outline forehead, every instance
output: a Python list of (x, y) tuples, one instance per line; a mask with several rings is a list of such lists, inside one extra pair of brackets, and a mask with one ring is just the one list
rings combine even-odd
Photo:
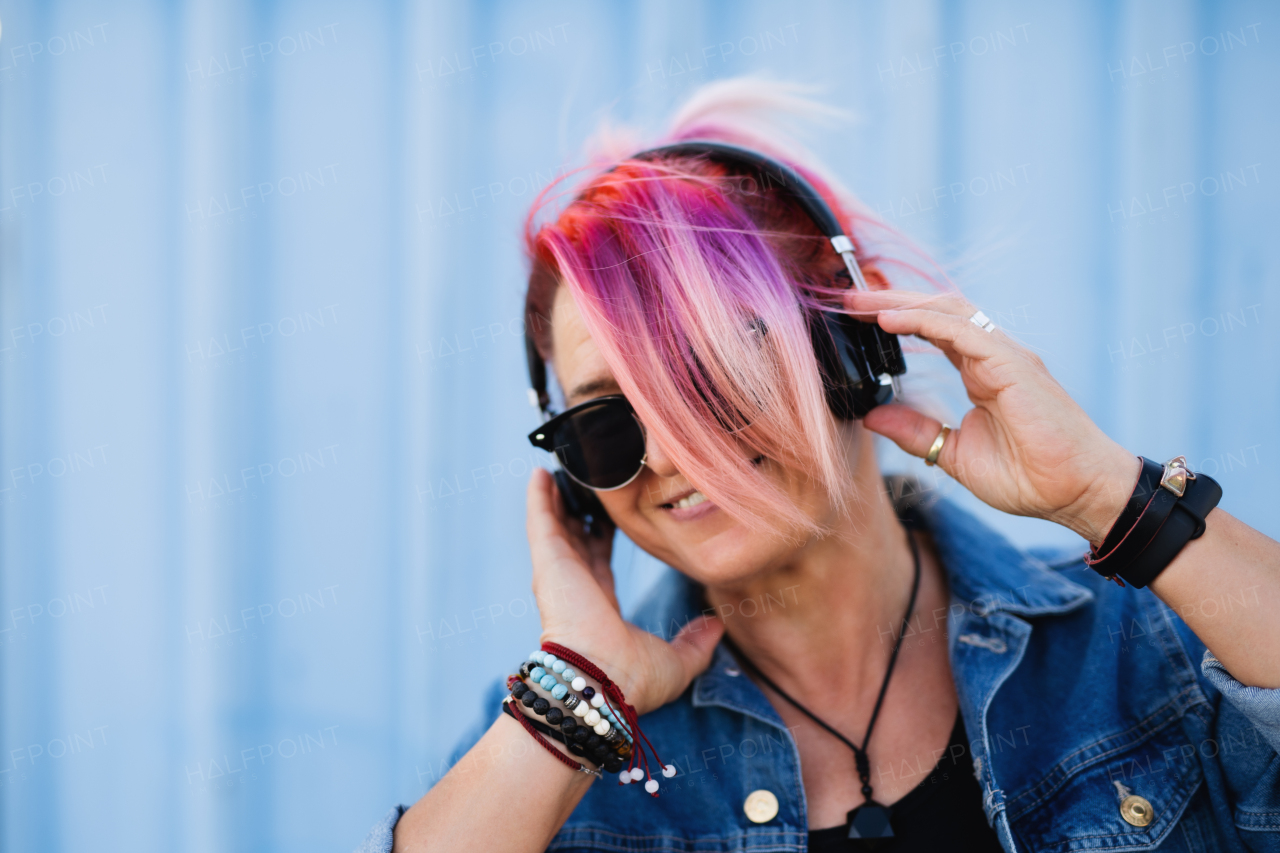
[(573, 405), (594, 396), (617, 391), (618, 386), (603, 356), (590, 335), (568, 287), (562, 285), (557, 288), (551, 311), (553, 357), (552, 364), (560, 387), (564, 390), (567, 405)]

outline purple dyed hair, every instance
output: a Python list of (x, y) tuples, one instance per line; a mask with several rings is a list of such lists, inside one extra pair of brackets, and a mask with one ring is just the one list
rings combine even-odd
[[(807, 324), (807, 311), (840, 305), (839, 259), (807, 216), (785, 196), (705, 160), (686, 158), (647, 160), (605, 157), (601, 165), (613, 168), (590, 180), (554, 221), (535, 228), (535, 218), (551, 196), (551, 187), (537, 199), (526, 226), (526, 246), (532, 261), (525, 316), (543, 358), (553, 359), (548, 318), (557, 287), (568, 286), (592, 339), (648, 431), (689, 481), (728, 513), (753, 527), (823, 533), (787, 493), (749, 461), (761, 453), (823, 487), (839, 510), (851, 499), (852, 474), (837, 422), (827, 407)], [(742, 79), (705, 86), (678, 115), (671, 132), (654, 145), (686, 139), (716, 139), (752, 148), (794, 166), (816, 187), (846, 227), (865, 266), (886, 266), (925, 277), (920, 266), (885, 250), (907, 245), (788, 149), (787, 139), (763, 130), (770, 114), (824, 109), (795, 95), (795, 88)]]

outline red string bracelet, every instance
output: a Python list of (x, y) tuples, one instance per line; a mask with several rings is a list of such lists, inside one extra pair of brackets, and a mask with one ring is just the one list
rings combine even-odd
[[(1155, 490), (1145, 505), (1123, 537), (1105, 554), (1097, 555), (1092, 547), (1084, 556), (1084, 563), (1092, 568), (1112, 556), (1137, 528), (1139, 523), (1150, 507), (1156, 496)], [(1113, 573), (1109, 578), (1121, 586), (1125, 586), (1124, 582)]]
[(533, 738), (562, 763), (574, 770), (597, 776), (603, 775), (599, 771), (589, 768), (570, 758), (558, 749), (541, 734), (533, 726), (523, 713), (510, 708), (512, 697), (508, 696), (502, 701), (507, 707), (507, 713), (518, 721)]
[(652, 796), (658, 796), (659, 783), (652, 776), (645, 751), (646, 745), (665, 778), (671, 778), (676, 772), (674, 765), (664, 765), (655, 748), (641, 729), (638, 722), (638, 715), (634, 707), (626, 702), (623, 692), (601, 669), (581, 655), (568, 648), (553, 642), (544, 642), (541, 648), (576, 667), (599, 683), (604, 700), (621, 719), (633, 737), (633, 749), (627, 769), (619, 775), (620, 785), (640, 778), (633, 775), (637, 763), (643, 765), (642, 776), (648, 776), (644, 789)]

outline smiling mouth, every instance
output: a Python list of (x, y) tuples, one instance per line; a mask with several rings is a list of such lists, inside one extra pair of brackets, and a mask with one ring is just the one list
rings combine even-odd
[[(659, 505), (664, 509), (684, 509), (696, 506), (708, 500), (704, 494), (695, 490), (684, 496), (678, 500)], [(763, 460), (765, 456), (761, 455), (752, 459), (753, 465), (759, 465)]]
[(692, 507), (707, 501), (707, 497), (697, 490), (676, 501), (671, 503), (663, 504), (662, 507), (666, 509), (682, 509)]

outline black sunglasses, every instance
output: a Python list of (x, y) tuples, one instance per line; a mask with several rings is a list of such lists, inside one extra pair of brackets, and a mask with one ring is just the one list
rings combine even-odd
[(554, 453), (569, 476), (582, 485), (597, 490), (613, 490), (627, 485), (639, 475), (646, 462), (646, 443), (644, 429), (629, 401), (623, 395), (609, 395), (587, 401), (549, 419), (528, 435), (528, 439), (536, 447)]

